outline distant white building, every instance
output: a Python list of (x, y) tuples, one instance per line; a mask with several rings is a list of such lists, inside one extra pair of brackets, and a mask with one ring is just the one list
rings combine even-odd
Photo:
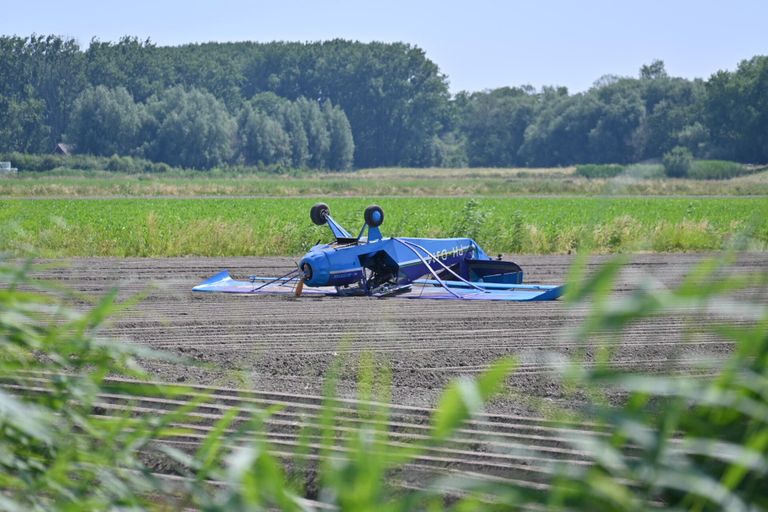
[(16, 173), (18, 169), (11, 167), (11, 162), (5, 161), (0, 161), (0, 176), (11, 175), (9, 174), (14, 174)]

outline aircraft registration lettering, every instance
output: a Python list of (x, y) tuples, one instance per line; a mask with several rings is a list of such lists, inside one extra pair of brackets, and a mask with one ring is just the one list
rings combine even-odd
[[(466, 252), (469, 247), (470, 246), (464, 247), (457, 246), (451, 249), (445, 249), (438, 251), (434, 254), (437, 259), (444, 261), (451, 257), (456, 257), (460, 256)], [(432, 261), (432, 258), (430, 258), (426, 261)]]

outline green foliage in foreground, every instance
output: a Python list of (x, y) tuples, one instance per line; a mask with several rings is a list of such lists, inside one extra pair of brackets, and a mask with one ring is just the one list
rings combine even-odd
[[(202, 509), (212, 511), (264, 510), (312, 510), (318, 504), (345, 510), (515, 510), (532, 506), (550, 510), (645, 510), (653, 504), (679, 510), (768, 510), (768, 463), (768, 310), (741, 298), (737, 309), (726, 297), (745, 286), (766, 290), (768, 273), (732, 276), (722, 272), (721, 262), (707, 259), (675, 289), (645, 287), (618, 299), (611, 293), (623, 259), (615, 259), (588, 277), (582, 259), (572, 269), (567, 301), (580, 306), (590, 300), (591, 314), (574, 337), (587, 347), (594, 334), (612, 334), (618, 338), (625, 327), (649, 316), (717, 311), (726, 313), (720, 323), (704, 328), (734, 343), (727, 360), (706, 368), (707, 377), (635, 374), (612, 364), (613, 344), (602, 345), (590, 366), (575, 360), (561, 367), (563, 384), (589, 400), (583, 408), (569, 411), (561, 432), (567, 443), (590, 460), (590, 465), (556, 464), (544, 473), (541, 487), (520, 486), (513, 480), (478, 480), (459, 475), (420, 481), (418, 490), (395, 488), (388, 476), (431, 447), (442, 446), (465, 421), (479, 415), (488, 399), (502, 389), (515, 364), (503, 359), (477, 378), (457, 380), (443, 392), (426, 438), (404, 446), (387, 428), (387, 373), (376, 372), (372, 356), (363, 357), (359, 369), (357, 415), (362, 421), (338, 437), (344, 418), (335, 416), (334, 379), (329, 379), (319, 426), (310, 428), (294, 458), (301, 462), (310, 452), (309, 438), (320, 438), (319, 461), (313, 468), (301, 465), (290, 475), (260, 433), (270, 411), (251, 411), (251, 421), (235, 425), (238, 408), (227, 409), (192, 454), (150, 441), (185, 432), (172, 424), (189, 420), (198, 402), (164, 415), (91, 414), (101, 393), (120, 393), (126, 396), (171, 396), (184, 390), (177, 386), (165, 388), (104, 378), (115, 373), (141, 378), (133, 349), (97, 339), (98, 328), (117, 305), (111, 294), (86, 314), (73, 312), (55, 298), (52, 287), (28, 278), (27, 268), (0, 266), (0, 409), (0, 508), (10, 510)], [(182, 477), (172, 484), (152, 474), (138, 452), (161, 454), (177, 462)], [(314, 479), (320, 503), (303, 500), (303, 476)], [(590, 422), (591, 431), (565, 428), (573, 419)], [(621, 406), (610, 406), (605, 394), (622, 392)], [(451, 500), (444, 499), (445, 489), (451, 489)], [(728, 311), (739, 317), (729, 322)]]
[[(744, 232), (750, 249), (764, 250), (768, 241), (768, 198), (695, 198), (517, 198), (477, 200), (468, 212), (467, 201), (447, 198), (377, 198), (387, 215), (383, 233), (399, 236), (443, 237), (471, 235), (490, 252), (563, 253), (585, 248), (598, 252), (620, 252), (639, 249), (659, 252), (709, 250), (725, 248)], [(145, 199), (1, 201), (0, 209), (0, 250), (14, 254), (36, 254), (48, 257), (87, 256), (247, 256), (300, 254), (316, 241), (330, 239), (326, 228), (313, 225), (308, 218), (309, 209), (318, 199), (265, 199)], [(362, 223), (362, 212), (373, 200), (344, 198), (329, 200), (335, 218), (354, 232)]]
[(101, 393), (125, 393), (129, 395), (170, 396), (169, 392), (151, 385), (105, 381), (107, 374), (137, 378), (143, 375), (136, 362), (136, 355), (150, 356), (147, 350), (135, 345), (107, 342), (96, 337), (95, 330), (118, 308), (113, 292), (84, 314), (68, 309), (56, 295), (76, 297), (49, 284), (35, 282), (27, 274), (29, 267), (16, 268), (0, 262), (0, 490), (0, 509), (12, 511), (41, 510), (102, 510), (118, 507), (141, 507), (149, 504), (148, 493), (157, 487), (138, 458), (139, 451), (174, 431), (169, 425), (185, 411), (163, 417), (137, 417), (123, 413), (112, 417), (90, 415)]
[[(766, 292), (768, 274), (733, 275), (724, 270), (729, 258), (704, 260), (675, 289), (642, 287), (619, 299), (611, 291), (624, 259), (616, 258), (591, 276), (585, 276), (584, 258), (571, 269), (567, 302), (578, 306), (591, 299), (591, 313), (575, 336), (589, 348), (589, 340), (599, 333), (613, 335), (618, 341), (622, 331), (643, 318), (687, 312), (718, 312), (722, 321), (701, 329), (733, 343), (733, 351), (725, 361), (702, 363), (700, 377), (645, 374), (615, 367), (611, 359), (616, 347), (610, 344), (599, 349), (592, 367), (572, 363), (563, 373), (566, 384), (590, 394), (591, 400), (580, 417), (604, 426), (608, 436), (590, 434), (571, 441), (592, 456), (594, 467), (566, 468), (559, 477), (566, 488), (561, 503), (588, 510), (645, 510), (650, 502), (685, 510), (767, 510), (768, 499), (763, 491), (768, 485), (768, 394), (768, 312), (763, 301), (760, 305), (733, 296), (732, 291), (750, 287)], [(608, 393), (618, 391), (625, 395), (620, 407), (609, 406)], [(730, 315), (751, 319), (744, 323), (729, 320)]]

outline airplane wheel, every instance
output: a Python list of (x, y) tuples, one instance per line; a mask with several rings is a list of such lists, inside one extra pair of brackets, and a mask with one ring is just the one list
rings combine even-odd
[(310, 217), (313, 223), (317, 225), (324, 225), (327, 221), (325, 215), (329, 214), (329, 208), (327, 204), (323, 203), (317, 203), (311, 208), (310, 213)]
[(366, 223), (371, 227), (376, 227), (380, 226), (383, 222), (384, 218), (384, 214), (382, 208), (377, 205), (372, 205), (367, 207), (364, 213), (364, 218)]

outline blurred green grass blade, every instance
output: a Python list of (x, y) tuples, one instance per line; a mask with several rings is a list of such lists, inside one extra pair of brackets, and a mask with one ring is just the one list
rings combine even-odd
[(53, 433), (50, 428), (55, 422), (55, 417), (44, 409), (22, 401), (0, 389), (0, 419), (5, 428), (14, 428), (28, 436), (44, 443), (49, 443), (53, 442)]
[(742, 472), (741, 477), (746, 470), (753, 471), (760, 475), (768, 474), (768, 460), (765, 455), (766, 445), (768, 441), (768, 425), (763, 431), (749, 439), (744, 445), (717, 439), (691, 438), (687, 437), (681, 440), (680, 444), (674, 448), (673, 452), (680, 451), (689, 455), (694, 454), (727, 462), (733, 465), (726, 474), (723, 479), (726, 486), (733, 488), (736, 482), (730, 480), (737, 475), (729, 476), (732, 471)]
[(580, 255), (575, 262), (573, 268), (570, 272), (564, 297), (565, 301), (570, 304), (581, 302), (592, 296), (597, 303), (602, 302), (611, 291), (619, 273), (627, 262), (627, 256), (621, 255), (613, 257), (590, 276), (586, 275), (587, 256)]
[(723, 484), (730, 489), (735, 489), (747, 476), (751, 472), (764, 477), (768, 471), (768, 460), (766, 456), (768, 452), (768, 422), (762, 424), (759, 430), (748, 437), (742, 446), (729, 443), (724, 446), (712, 447), (718, 449), (714, 453), (720, 458), (732, 462), (722, 479)]
[(737, 512), (746, 512), (751, 509), (735, 494), (719, 482), (708, 475), (697, 471), (681, 471), (664, 468), (653, 468), (654, 474), (641, 475), (660, 487), (676, 490), (688, 494), (693, 502), (700, 504), (692, 506), (693, 510), (700, 507), (709, 508), (703, 504), (702, 500), (708, 501), (710, 505), (716, 505), (719, 509)]
[(432, 434), (435, 439), (443, 439), (451, 435), (460, 424), (470, 418), (482, 412), (484, 403), (503, 386), (505, 381), (517, 364), (513, 358), (504, 358), (492, 364), (490, 368), (475, 379), (459, 379), (451, 384), (442, 394), (432, 418), (433, 429)]
[(210, 473), (211, 469), (220, 457), (225, 441), (225, 433), (241, 412), (237, 407), (227, 410), (222, 417), (216, 421), (212, 429), (207, 435), (196, 451), (195, 458), (198, 462), (198, 479), (204, 479)]

